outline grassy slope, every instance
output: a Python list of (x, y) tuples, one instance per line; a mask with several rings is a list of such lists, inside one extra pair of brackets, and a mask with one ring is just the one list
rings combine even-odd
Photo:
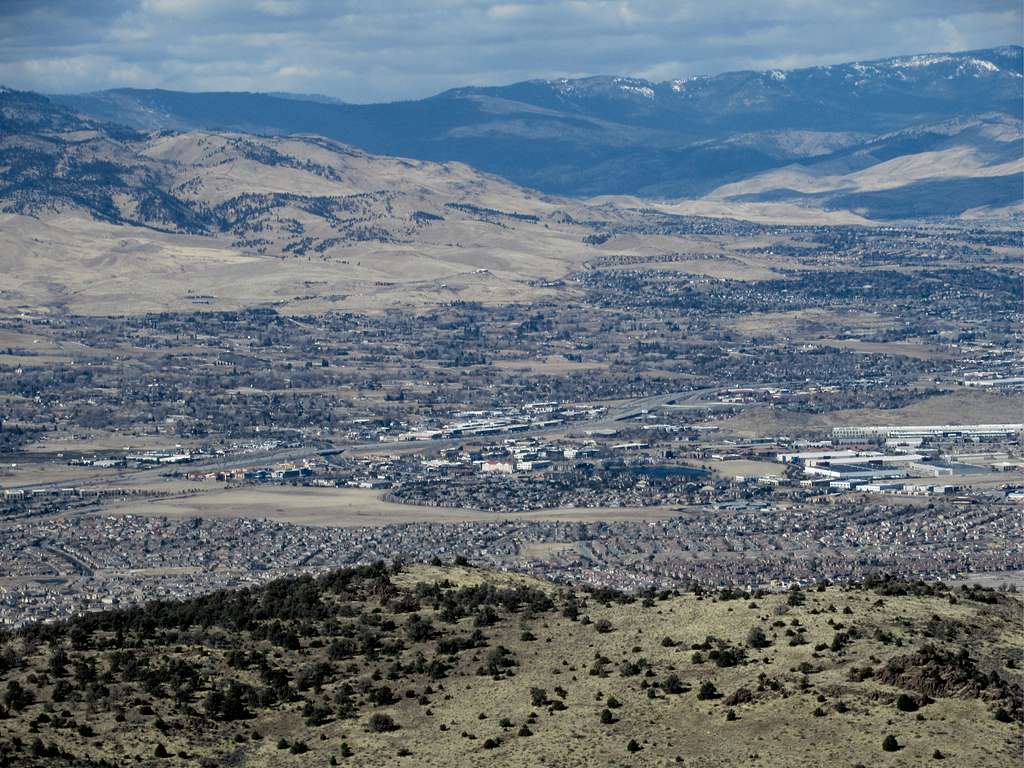
[[(201, 670), (198, 688), (175, 705), (170, 674), (154, 674), (158, 687), (111, 678), (109, 695), (90, 705), (73, 693), (67, 701), (49, 706), (54, 680), (33, 686), (37, 702), (0, 723), (0, 755), (7, 751), (15, 764), (56, 764), (56, 758), (31, 759), (32, 721), (48, 708), (52, 718), (67, 710), (76, 727), (55, 728), (53, 722), (37, 724), (39, 739), (80, 757), (123, 765), (139, 756), (145, 765), (328, 765), (332, 756), (339, 764), (432, 766), (609, 765), (917, 765), (935, 762), (934, 750), (944, 753), (947, 765), (996, 766), (1013, 764), (1021, 740), (1021, 725), (997, 720), (998, 688), (944, 690), (916, 713), (901, 712), (893, 702), (902, 691), (918, 700), (927, 679), (912, 663), (901, 685), (850, 681), (850, 668), (870, 666), (880, 674), (891, 659), (913, 653), (925, 641), (952, 652), (966, 646), (979, 671), (997, 670), (1003, 681), (1020, 684), (1020, 670), (1007, 667), (1020, 648), (1022, 601), (1015, 595), (982, 594), (991, 604), (957, 593), (881, 595), (878, 590), (838, 588), (805, 592), (805, 604), (791, 607), (786, 594), (725, 600), (688, 594), (649, 601), (603, 603), (581, 593), (580, 621), (563, 616), (564, 594), (524, 578), (466, 569), (417, 567), (392, 578), (395, 597), (381, 609), (379, 581), (359, 581), (345, 594), (322, 593), (332, 615), (341, 604), (397, 623), (396, 631), (380, 633), (385, 646), (399, 636), (407, 647), (396, 656), (407, 668), (388, 680), (395, 658), (356, 656), (331, 662), (331, 675), (320, 691), (297, 692), (295, 701), (251, 708), (252, 719), (217, 723), (202, 716), (208, 690), (234, 679), (261, 687), (256, 669), (233, 669), (224, 662), (231, 646), (268, 651), (268, 662), (289, 672), (293, 691), (303, 670), (327, 658), (325, 623), (313, 622), (300, 650), (286, 650), (242, 632), (214, 627), (151, 637), (129, 653), (159, 668), (162, 657), (186, 660)], [(419, 604), (440, 635), (414, 643), (403, 628), (410, 614), (393, 611), (416, 583), (450, 579), (449, 596), (459, 585), (525, 583), (554, 597), (554, 607), (542, 612), (498, 610), (498, 623), (482, 628), (489, 646), (458, 652), (446, 677), (435, 679), (412, 669), (417, 654), (435, 660), (438, 637), (467, 636), (474, 630), (474, 611), (454, 624), (442, 621), (425, 598)], [(764, 629), (771, 646), (745, 650), (746, 659), (734, 667), (694, 662), (692, 646), (712, 635), (739, 649), (753, 626)], [(361, 681), (372, 690), (387, 684), (401, 699), (379, 707), (354, 694), (352, 717), (341, 719), (335, 693), (346, 681), (359, 690)], [(25, 683), (47, 667), (51, 651), (43, 639), (30, 645), (24, 666), (5, 675)], [(478, 671), (499, 644), (509, 649), (518, 664), (496, 678)], [(754, 701), (729, 707), (725, 699), (699, 700), (697, 691), (706, 680), (726, 695), (747, 687)], [(100, 677), (109, 666), (110, 651), (75, 651), (60, 637), (71, 659), (67, 680), (75, 687), (74, 661), (97, 655)], [(400, 727), (389, 733), (370, 733), (366, 726), (373, 713), (388, 713)], [(330, 711), (326, 725), (308, 725), (302, 714), (305, 699)], [(830, 646), (839, 631), (856, 635), (843, 650), (815, 649), (820, 642)], [(279, 738), (306, 743), (310, 752), (299, 755), (278, 747)], [(621, 701), (611, 724), (600, 722), (609, 695)], [(891, 732), (903, 747), (894, 753), (881, 750), (882, 739)], [(667, 677), (674, 673), (683, 681), (683, 693), (667, 692)], [(624, 663), (646, 658), (638, 674), (623, 676)], [(808, 644), (790, 646), (790, 633), (804, 627)], [(532, 703), (531, 688), (544, 688), (549, 704)], [(173, 757), (154, 758), (156, 743), (164, 743)], [(592, 673), (598, 656), (607, 658), (605, 674)], [(83, 738), (74, 729), (87, 723), (97, 735)], [(9, 745), (15, 735), (27, 746), (18, 752)], [(13, 638), (6, 645), (20, 651), (25, 638)], [(637, 739), (640, 751), (627, 751), (629, 739)], [(597, 631), (602, 618), (610, 622), (611, 631)], [(564, 701), (565, 710), (552, 709), (553, 701)], [(525, 723), (533, 735), (518, 735)], [(343, 758), (343, 741), (353, 754)], [(101, 630), (93, 639), (111, 638)]]

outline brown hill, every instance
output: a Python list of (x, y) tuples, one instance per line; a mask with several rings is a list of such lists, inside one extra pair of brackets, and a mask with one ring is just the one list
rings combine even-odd
[(5, 131), (0, 137), (0, 265), (11, 277), (0, 298), (7, 306), (54, 304), (85, 312), (152, 310), (206, 302), (220, 307), (305, 300), (323, 308), (416, 303), (425, 296), (438, 303), (456, 299), (510, 301), (533, 294), (530, 283), (560, 277), (581, 261), (586, 237), (594, 226), (580, 223), (598, 214), (582, 205), (543, 196), (457, 163), (434, 163), (373, 155), (318, 137), (271, 138), (231, 133), (140, 134), (78, 118), (39, 97), (3, 92)]
[(5, 690), (0, 762), (9, 765), (312, 765), (409, 766), (920, 765), (947, 759), (951, 765), (1004, 766), (1019, 756), (1021, 600), (1012, 594), (879, 579), (867, 584), (774, 594), (722, 593), (626, 595), (605, 590), (573, 591), (519, 577), (457, 567), (420, 567), (399, 571), (381, 565), (277, 582), (257, 589), (87, 616), (64, 624), (32, 627), (0, 641), (0, 684)]

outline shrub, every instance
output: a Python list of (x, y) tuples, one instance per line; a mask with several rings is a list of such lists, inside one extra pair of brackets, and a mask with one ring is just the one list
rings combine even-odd
[(30, 691), (14, 679), (8, 682), (6, 691), (4, 697), (4, 703), (7, 708), (12, 711), (19, 711), (30, 705), (34, 700)]
[(69, 681), (62, 679), (57, 681), (53, 688), (51, 696), (51, 700), (56, 703), (64, 702), (74, 693), (74, 689)]
[(634, 739), (630, 739), (626, 746), (627, 750), (631, 753), (635, 753), (641, 750), (642, 748), (638, 742)]
[(166, 748), (163, 743), (158, 743), (154, 751), (154, 756), (157, 758), (167, 758), (170, 756)]
[(599, 633), (610, 633), (613, 629), (612, 625), (610, 621), (606, 619), (600, 619), (594, 624), (595, 630)]
[(434, 628), (430, 620), (422, 618), (419, 614), (413, 613), (409, 618), (405, 625), (405, 629), (407, 636), (411, 642), (416, 643), (427, 641), (434, 635)]
[(386, 706), (395, 703), (396, 699), (393, 692), (389, 686), (382, 686), (373, 690), (370, 697), (372, 702), (375, 706)]
[(884, 738), (882, 745), (882, 750), (889, 752), (894, 752), (899, 750), (900, 746), (896, 738), (891, 733)]
[(616, 720), (610, 710), (606, 708), (601, 711), (600, 716), (600, 722), (603, 724), (611, 724)]
[(482, 745), (484, 749), (494, 749), (500, 746), (500, 740), (496, 738), (489, 738), (484, 741)]
[(678, 675), (674, 673), (670, 673), (666, 678), (662, 685), (663, 690), (668, 694), (682, 694), (686, 689)]
[(770, 644), (765, 633), (761, 627), (756, 626), (751, 628), (747, 634), (746, 643), (749, 647), (757, 649), (768, 647)]
[(896, 699), (895, 704), (897, 709), (903, 712), (913, 712), (918, 710), (919, 708), (918, 702), (912, 697), (905, 693), (901, 693)]
[(871, 667), (867, 666), (863, 667), (858, 667), (854, 666), (849, 669), (847, 677), (850, 682), (861, 682), (868, 678), (873, 677), (874, 671)]
[(745, 653), (742, 649), (724, 648), (716, 651), (712, 651), (710, 655), (718, 667), (724, 668), (736, 666), (743, 660)]
[(719, 694), (715, 685), (710, 681), (704, 681), (700, 687), (697, 698), (700, 700), (711, 700), (719, 697)]
[(368, 721), (368, 727), (371, 732), (378, 733), (391, 731), (399, 729), (397, 725), (389, 715), (377, 713), (371, 716)]
[(732, 706), (739, 704), (748, 703), (753, 700), (753, 695), (751, 691), (744, 687), (740, 687), (726, 698), (724, 701), (725, 704)]
[(507, 647), (499, 646), (489, 651), (485, 661), (485, 669), (488, 674), (492, 675), (498, 675), (506, 669), (516, 666), (517, 662), (513, 654)]
[(526, 724), (523, 724), (520, 728), (518, 732), (518, 736), (525, 737), (532, 736), (533, 734), (532, 732)]

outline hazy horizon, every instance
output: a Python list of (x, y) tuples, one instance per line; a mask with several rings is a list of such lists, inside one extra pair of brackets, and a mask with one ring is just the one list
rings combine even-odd
[[(242, 89), (238, 90), (226, 89), (210, 90), (179, 88), (120, 86), (78, 92), (51, 90), (38, 92), (50, 96), (95, 93), (111, 90), (161, 90), (171, 92), (198, 94), (203, 93), (250, 93), (263, 95), (344, 103), (357, 105), (404, 101), (413, 101), (432, 97), (460, 87), (505, 87), (524, 82), (539, 81), (549, 81), (561, 79), (583, 79), (624, 76), (618, 73), (608, 72), (582, 73), (571, 78), (536, 77), (528, 79), (498, 82), (481, 82), (465, 83), (421, 96), (414, 96), (404, 99), (386, 99), (359, 101), (350, 101), (327, 93), (295, 90)], [(879, 59), (866, 59), (825, 62), (812, 66), (834, 66), (858, 61), (862, 62), (917, 55), (954, 55), (968, 53), (972, 50), (986, 50), (984, 49), (962, 49), (964, 50), (918, 51), (893, 54)], [(752, 71), (766, 71), (749, 69), (727, 70), (699, 73), (686, 78), (713, 77), (731, 72)], [(1019, 42), (992, 45), (989, 49), (1021, 47)], [(650, 82), (666, 82), (676, 78), (668, 77)], [(804, 69), (806, 67), (793, 67), (788, 70)], [(11, 87), (2, 82), (1, 87)]]
[(0, 7), (0, 82), (14, 88), (52, 93), (82, 93), (114, 88), (157, 88), (169, 90), (275, 92), (325, 96), (358, 104), (424, 98), (458, 86), (507, 84), (526, 80), (616, 75), (659, 81), (741, 70), (790, 69), (929, 52), (962, 51), (1021, 44), (1006, 32), (1022, 28), (1020, 3), (992, 0), (972, 4), (911, 1), (850, 7), (814, 0), (785, 2), (769, 6), (747, 2), (665, 4), (643, 0), (615, 2), (486, 2), (479, 0), (452, 0), (432, 5), (400, 1), (367, 11), (354, 3), (326, 3), (319, 0), (262, 0), (251, 7), (239, 2), (211, 4), (192, 0), (116, 0), (111, 3), (13, 0)]

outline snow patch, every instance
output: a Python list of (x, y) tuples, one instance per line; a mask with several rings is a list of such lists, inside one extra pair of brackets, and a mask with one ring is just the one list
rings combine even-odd
[(907, 57), (892, 59), (889, 63), (892, 68), (912, 68), (932, 66), (936, 64), (947, 63), (955, 60), (953, 56), (938, 54), (924, 54)]
[(646, 98), (653, 99), (655, 94), (654, 90), (647, 86), (640, 86), (621, 84), (620, 89), (626, 92), (635, 93), (640, 95)]

